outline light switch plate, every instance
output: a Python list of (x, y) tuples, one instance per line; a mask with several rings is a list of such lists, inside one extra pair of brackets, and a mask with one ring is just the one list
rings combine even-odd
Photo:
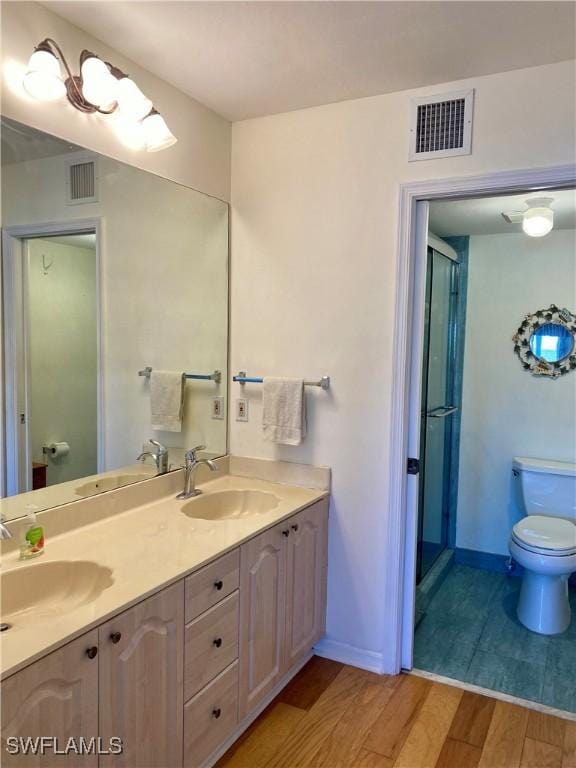
[(222, 396), (212, 397), (212, 405), (211, 414), (212, 418), (220, 420), (224, 419), (224, 397)]
[(245, 398), (236, 398), (236, 420), (243, 422), (248, 422), (248, 400)]

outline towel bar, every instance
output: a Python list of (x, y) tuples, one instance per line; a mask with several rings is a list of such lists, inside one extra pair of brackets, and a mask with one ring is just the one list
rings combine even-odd
[[(233, 381), (241, 384), (252, 383), (263, 383), (263, 377), (248, 377), (245, 371), (240, 371), (237, 375), (233, 377)], [(323, 376), (319, 381), (314, 381), (304, 380), (304, 386), (310, 386), (319, 387), (327, 391), (330, 387), (330, 376)]]

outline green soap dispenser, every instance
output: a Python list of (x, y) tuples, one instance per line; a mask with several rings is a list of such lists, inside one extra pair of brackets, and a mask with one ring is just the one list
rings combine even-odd
[(38, 506), (31, 504), (26, 506), (26, 511), (27, 521), (24, 539), (20, 547), (20, 559), (23, 560), (34, 558), (40, 555), (44, 552), (44, 534), (43, 527), (38, 524), (36, 513)]

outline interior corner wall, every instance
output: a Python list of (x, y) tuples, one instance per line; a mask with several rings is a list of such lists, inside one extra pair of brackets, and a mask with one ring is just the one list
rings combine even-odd
[[(332, 376), (331, 391), (309, 390), (309, 435), (301, 447), (278, 447), (263, 440), (261, 424), (261, 387), (246, 385), (244, 394), (250, 400), (249, 423), (230, 421), (232, 453), (329, 465), (334, 472), (330, 521), (327, 636), (323, 652), (374, 669), (393, 672), (395, 665), (387, 576), (389, 440), (393, 362), (399, 184), (407, 182), (574, 163), (575, 63), (564, 63), (510, 72), (416, 90), (345, 102), (236, 123), (233, 127), (232, 166), (232, 371), (245, 370), (255, 375)], [(408, 163), (410, 97), (470, 88), (476, 88), (472, 155)], [(241, 392), (232, 384), (232, 403)]]
[[(227, 201), (230, 195), (230, 162), (231, 126), (229, 122), (182, 92), (126, 58), (102, 42), (55, 14), (39, 3), (5, 0), (1, 5), (2, 91), (2, 113), (6, 116), (89, 149), (130, 164)], [(129, 72), (163, 115), (178, 140), (176, 145), (166, 150), (154, 153), (130, 149), (122, 145), (114, 130), (114, 116), (86, 115), (76, 110), (65, 100), (52, 103), (41, 103), (28, 96), (22, 86), (22, 78), (34, 46), (47, 37), (52, 37), (60, 44), (73, 69), (77, 70), (80, 52), (86, 47)]]
[(462, 407), (462, 422), (457, 523), (457, 547), (508, 556), (508, 541), (513, 524), (523, 516), (514, 492), (511, 469), (514, 455), (576, 462), (576, 372), (554, 380), (535, 376), (524, 370), (513, 349), (512, 337), (526, 315), (555, 304), (576, 313), (576, 232), (572, 230), (555, 230), (543, 238), (531, 238), (521, 233), (470, 237), (467, 314)]

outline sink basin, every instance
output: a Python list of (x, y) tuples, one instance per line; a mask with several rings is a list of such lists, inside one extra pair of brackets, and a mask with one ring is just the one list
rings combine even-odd
[(214, 520), (243, 519), (249, 517), (266, 513), (277, 507), (280, 499), (272, 493), (255, 490), (231, 490), (211, 493), (200, 496), (186, 503), (182, 508), (182, 512), (189, 517), (199, 519)]
[(107, 491), (114, 490), (150, 478), (152, 475), (141, 473), (137, 474), (127, 474), (112, 476), (104, 476), (95, 480), (86, 483), (75, 489), (76, 495), (83, 497), (89, 497)]
[(15, 626), (54, 619), (69, 611), (93, 601), (106, 589), (113, 584), (112, 571), (93, 562), (87, 561), (50, 561), (44, 563), (40, 562), (24, 566), (0, 574), (0, 584), (2, 615), (2, 622)]

